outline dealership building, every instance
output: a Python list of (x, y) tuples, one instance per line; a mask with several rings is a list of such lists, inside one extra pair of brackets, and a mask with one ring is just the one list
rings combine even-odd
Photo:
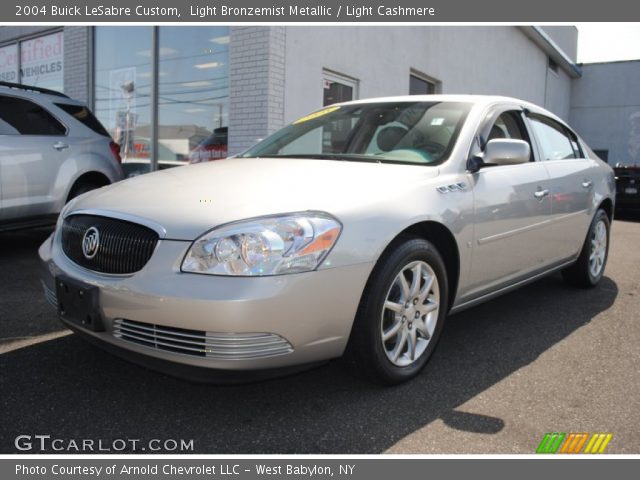
[(578, 30), (571, 26), (194, 26), (70, 26), (54, 28), (49, 26), (0, 26), (0, 80), (56, 89), (89, 105), (121, 146), (123, 158), (148, 158), (156, 139), (158, 162), (186, 160), (196, 147), (211, 138), (228, 145), (221, 153), (235, 154), (302, 115), (332, 103), (367, 97), (433, 93), (462, 93), (506, 95), (521, 98), (543, 106), (570, 122), (594, 149), (611, 163), (640, 163), (640, 62), (620, 62), (586, 65), (576, 64)]

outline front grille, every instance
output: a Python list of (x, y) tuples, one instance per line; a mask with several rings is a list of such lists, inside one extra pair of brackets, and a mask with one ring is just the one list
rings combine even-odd
[(279, 335), (268, 333), (244, 333), (238, 334), (216, 333), (178, 328), (144, 323), (126, 319), (115, 319), (114, 324), (113, 336), (120, 339), (155, 349), (193, 356), (224, 360), (243, 360), (269, 357), (291, 353), (293, 349), (290, 343)]
[[(141, 270), (150, 258), (156, 246), (158, 239), (158, 235), (154, 230), (138, 224), (114, 218), (91, 215), (78, 214), (67, 217), (63, 222), (61, 235), (63, 251), (72, 261), (81, 266), (100, 273), (117, 274), (130, 274)], [(82, 245), (85, 234), (92, 226), (99, 231), (99, 239), (95, 256), (88, 258), (84, 254)]]

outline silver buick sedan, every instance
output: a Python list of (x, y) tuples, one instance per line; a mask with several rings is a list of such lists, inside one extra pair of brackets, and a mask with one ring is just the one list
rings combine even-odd
[(542, 108), (513, 98), (445, 95), (386, 98), (337, 104), (303, 117), (234, 158), (167, 170), (131, 179), (75, 198), (62, 211), (54, 233), (40, 248), (45, 293), (66, 326), (125, 358), (169, 373), (194, 379), (231, 381), (287, 372), (345, 355), (358, 370), (377, 382), (396, 383), (415, 377), (431, 357), (448, 316), (559, 270), (566, 280), (583, 287), (593, 287), (601, 280), (606, 264), (615, 194), (614, 173), (565, 122)]

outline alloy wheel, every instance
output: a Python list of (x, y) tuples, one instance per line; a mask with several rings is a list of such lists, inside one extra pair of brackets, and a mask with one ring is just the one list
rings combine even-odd
[(603, 220), (599, 220), (594, 229), (591, 238), (591, 249), (589, 259), (589, 269), (591, 274), (594, 278), (599, 276), (604, 266), (607, 249), (607, 228)]
[(423, 261), (413, 261), (402, 268), (393, 281), (386, 295), (381, 317), (381, 336), (384, 352), (391, 363), (399, 367), (406, 367), (416, 362), (424, 353), (434, 333), (438, 318), (440, 302), (439, 284), (434, 271), (430, 265)]

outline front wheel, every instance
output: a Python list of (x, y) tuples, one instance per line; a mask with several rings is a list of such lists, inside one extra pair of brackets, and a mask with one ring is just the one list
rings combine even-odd
[(604, 210), (600, 209), (596, 212), (591, 224), (580, 255), (575, 263), (562, 272), (564, 279), (570, 283), (583, 287), (593, 287), (597, 285), (603, 276), (608, 256), (610, 229), (610, 222), (608, 216)]
[(442, 329), (448, 308), (448, 282), (443, 260), (434, 245), (424, 239), (413, 238), (400, 243), (383, 256), (374, 269), (366, 288), (352, 330), (349, 348), (349, 354), (356, 371), (380, 383), (393, 384), (408, 380), (418, 374), (426, 364), (434, 350)]

